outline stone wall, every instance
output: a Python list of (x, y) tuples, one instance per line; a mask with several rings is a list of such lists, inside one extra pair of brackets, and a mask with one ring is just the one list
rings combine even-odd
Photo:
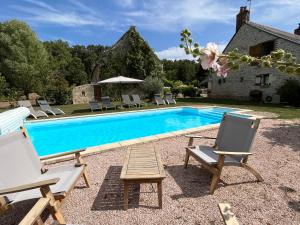
[(85, 85), (77, 86), (73, 88), (72, 94), (73, 104), (84, 104), (88, 103), (93, 100), (100, 101), (101, 97), (101, 89), (99, 85), (87, 84)]
[[(249, 94), (251, 90), (259, 90), (263, 92), (263, 96), (273, 95), (277, 93), (277, 89), (288, 79), (297, 79), (300, 81), (299, 77), (286, 75), (275, 68), (263, 68), (256, 66), (243, 65), (238, 71), (231, 71), (228, 75), (226, 79), (222, 79), (214, 74), (210, 77), (211, 86), (210, 97), (220, 98), (249, 99)], [(300, 60), (300, 45), (283, 39), (263, 31), (261, 31), (246, 24), (244, 24), (233, 38), (225, 50), (225, 52), (238, 48), (241, 53), (249, 54), (249, 49), (250, 47), (266, 41), (275, 40), (275, 44), (276, 48), (280, 48), (292, 53)], [(270, 74), (270, 85), (266, 86), (259, 86), (255, 85), (256, 76), (263, 74)]]

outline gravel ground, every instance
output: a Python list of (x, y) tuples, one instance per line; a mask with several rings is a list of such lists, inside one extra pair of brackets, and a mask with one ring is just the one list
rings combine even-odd
[(263, 116), (261, 117), (271, 119), (279, 117), (279, 115), (275, 113), (260, 111), (249, 111), (251, 112), (242, 113), (245, 114), (259, 116)]
[[(143, 145), (152, 145), (161, 151), (163, 162), (165, 166), (167, 177), (163, 183), (163, 209), (157, 209), (158, 203), (155, 185), (146, 184), (132, 187), (129, 204), (129, 210), (125, 212), (122, 208), (123, 187), (119, 179), (121, 169), (126, 148), (120, 148), (113, 151), (86, 157), (85, 160), (89, 166), (88, 171), (91, 184), (91, 188), (84, 188), (84, 182), (80, 180), (63, 205), (62, 210), (67, 223), (76, 224), (190, 224), (212, 225), (223, 224), (217, 204), (221, 202), (226, 202), (231, 204), (234, 212), (241, 224), (292, 225), (300, 224), (300, 172), (299, 168), (300, 162), (300, 121), (270, 120), (262, 120), (253, 148), (254, 155), (249, 158), (249, 164), (258, 170), (266, 181), (259, 183), (255, 182), (254, 177), (244, 169), (235, 167), (225, 168), (221, 176), (222, 181), (214, 195), (209, 195), (208, 191), (211, 179), (210, 175), (206, 170), (202, 169), (196, 161), (190, 159), (190, 164), (187, 170), (183, 170), (183, 161), (187, 139), (181, 136), (148, 143)], [(17, 213), (0, 218), (0, 224), (15, 224), (18, 218), (22, 217), (27, 208), (21, 204), (12, 211)], [(215, 136), (217, 129), (198, 133)], [(209, 140), (200, 143), (212, 144)], [(52, 222), (49, 216), (47, 224)]]

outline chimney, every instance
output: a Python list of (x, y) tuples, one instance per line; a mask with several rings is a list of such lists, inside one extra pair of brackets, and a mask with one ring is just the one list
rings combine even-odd
[(236, 20), (236, 32), (237, 32), (239, 28), (244, 24), (242, 23), (249, 21), (250, 17), (250, 12), (247, 8), (246, 6), (242, 6), (244, 7), (240, 7), (240, 11), (238, 15), (237, 13)]
[(294, 30), (294, 34), (296, 35), (300, 35), (300, 24), (299, 22), (299, 27), (298, 28)]

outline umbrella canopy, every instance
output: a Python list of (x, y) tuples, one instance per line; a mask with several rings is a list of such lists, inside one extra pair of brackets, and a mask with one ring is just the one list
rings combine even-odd
[(117, 76), (119, 77), (115, 77), (103, 80), (98, 82), (98, 84), (110, 84), (108, 83), (114, 84), (131, 83), (141, 83), (145, 81), (137, 79), (121, 76)]

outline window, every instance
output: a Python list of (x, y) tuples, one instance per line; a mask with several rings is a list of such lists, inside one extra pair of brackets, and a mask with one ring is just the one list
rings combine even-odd
[(270, 84), (270, 74), (260, 74), (262, 75), (257, 75), (255, 81), (255, 85), (258, 86), (269, 86)]
[(274, 49), (274, 41), (267, 41), (269, 42), (264, 42), (254, 46), (252, 46), (249, 48), (249, 52), (250, 56), (257, 57), (261, 57), (270, 54)]

